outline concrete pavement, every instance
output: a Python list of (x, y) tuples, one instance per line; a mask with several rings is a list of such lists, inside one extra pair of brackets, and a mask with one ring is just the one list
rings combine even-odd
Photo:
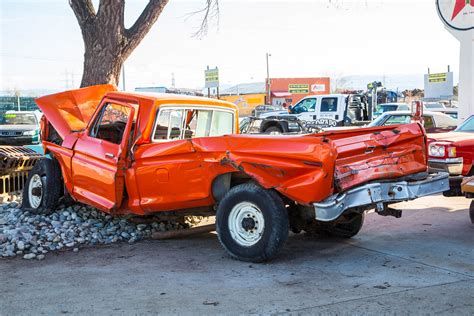
[(0, 283), (2, 287), (0, 315), (47, 315), (62, 314), (139, 315), (151, 313), (172, 314), (246, 314), (253, 313), (328, 314), (425, 314), (474, 315), (474, 226), (469, 221), (467, 199), (436, 196), (401, 204), (405, 210), (402, 219), (369, 214), (361, 232), (351, 240), (328, 238), (312, 238), (303, 234), (291, 236), (279, 259), (265, 264), (251, 264), (233, 260), (223, 251), (214, 233), (185, 239), (161, 241), (145, 241), (134, 245), (122, 244), (103, 247), (81, 249), (78, 253), (68, 252), (49, 254), (44, 261), (28, 261), (17, 258), (0, 260)]

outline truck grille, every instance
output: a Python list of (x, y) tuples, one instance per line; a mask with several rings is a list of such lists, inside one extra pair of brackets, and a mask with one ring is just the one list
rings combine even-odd
[(22, 134), (22, 132), (20, 131), (0, 131), (0, 136), (5, 137), (21, 136)]

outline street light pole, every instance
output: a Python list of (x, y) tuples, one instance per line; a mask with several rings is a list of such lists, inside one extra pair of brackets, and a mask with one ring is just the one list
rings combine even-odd
[(270, 81), (269, 66), (269, 57), (272, 55), (268, 53), (266, 53), (266, 57), (267, 75), (267, 103), (270, 104), (271, 94), (271, 85)]

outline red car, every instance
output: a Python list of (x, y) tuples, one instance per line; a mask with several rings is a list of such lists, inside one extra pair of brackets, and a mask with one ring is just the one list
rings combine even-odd
[(450, 190), (443, 193), (446, 196), (462, 196), (461, 183), (464, 177), (470, 176), (474, 176), (474, 114), (467, 119), (457, 128), (453, 132), (434, 134), (428, 134), (429, 140), (429, 168), (431, 172), (440, 171), (448, 172), (450, 176)]

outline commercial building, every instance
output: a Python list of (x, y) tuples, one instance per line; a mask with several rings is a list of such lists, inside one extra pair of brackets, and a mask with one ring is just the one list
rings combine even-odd
[(270, 78), (269, 82), (270, 94), (270, 103), (274, 105), (293, 105), (303, 98), (310, 95), (330, 94), (330, 77), (321, 77), (319, 78)]
[(248, 83), (236, 85), (229, 88), (223, 90), (220, 95), (220, 99), (233, 103), (239, 107), (239, 116), (246, 116), (251, 115), (252, 111), (256, 106), (260, 105), (265, 104), (266, 95), (265, 90), (265, 82), (260, 82), (258, 83)]

